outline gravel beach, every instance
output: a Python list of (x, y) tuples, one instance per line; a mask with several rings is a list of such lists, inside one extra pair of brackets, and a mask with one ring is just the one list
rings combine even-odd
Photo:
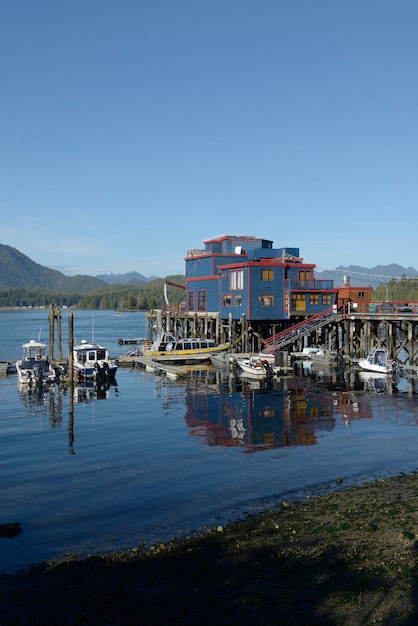
[(0, 626), (42, 625), (147, 624), (154, 625), (237, 624), (327, 624), (331, 625), (390, 624), (418, 624), (418, 474), (398, 476), (347, 489), (341, 484), (335, 493), (296, 502), (278, 502), (275, 510), (255, 515), (233, 524), (215, 527), (206, 532), (145, 548), (137, 547), (128, 551), (83, 558), (73, 555), (59, 562), (46, 562), (16, 573), (0, 575)]

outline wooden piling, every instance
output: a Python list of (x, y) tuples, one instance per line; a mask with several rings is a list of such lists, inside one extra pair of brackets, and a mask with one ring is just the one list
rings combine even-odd
[(70, 393), (72, 396), (73, 392), (74, 373), (73, 370), (73, 314), (69, 312), (68, 319), (68, 355), (69, 353), (68, 362), (68, 370), (70, 389)]

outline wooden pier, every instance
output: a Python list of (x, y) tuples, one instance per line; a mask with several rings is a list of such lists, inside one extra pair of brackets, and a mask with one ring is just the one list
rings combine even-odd
[[(372, 347), (379, 345), (387, 349), (390, 357), (404, 364), (408, 363), (412, 367), (418, 366), (418, 314), (415, 306), (413, 313), (387, 313), (383, 314), (349, 311), (339, 312), (329, 318), (325, 324), (315, 329), (302, 333), (287, 349), (292, 352), (301, 352), (306, 345), (325, 345), (331, 350), (339, 350), (354, 361), (366, 355)], [(251, 321), (242, 316), (239, 320), (221, 319), (218, 312), (193, 313), (153, 310), (146, 313), (149, 337), (151, 338), (155, 330), (171, 331), (177, 337), (198, 337), (214, 339), (218, 343), (232, 343), (235, 353), (257, 353), (262, 351), (269, 342), (270, 338), (278, 333), (288, 330), (305, 320), (310, 321), (308, 316), (294, 315), (288, 320)]]
[[(354, 362), (368, 353), (371, 348), (377, 345), (386, 348), (390, 357), (412, 368), (418, 367), (418, 304), (414, 303), (411, 312), (389, 312), (381, 313), (350, 310), (341, 311), (327, 317), (323, 323), (315, 327), (309, 323), (314, 318), (295, 314), (285, 320), (250, 321), (243, 315), (237, 320), (233, 320), (231, 315), (228, 319), (221, 319), (219, 312), (205, 312), (193, 313), (156, 309), (145, 313), (148, 324), (148, 340), (152, 339), (156, 331), (170, 331), (177, 337), (198, 337), (212, 339), (217, 343), (230, 343), (236, 354), (259, 353), (268, 346), (272, 350), (271, 339), (279, 333), (291, 332), (298, 324), (307, 328), (286, 345), (285, 349), (291, 352), (301, 352), (304, 347), (312, 345), (325, 345), (328, 349), (341, 351)], [(62, 362), (61, 337), (61, 319), (59, 309), (51, 304), (49, 319), (50, 328), (49, 357), (54, 362), (54, 325), (57, 327), (58, 362)], [(129, 357), (130, 364), (138, 361), (139, 357)], [(71, 331), (69, 343), (73, 343)], [(166, 363), (167, 372), (170, 366)], [(179, 372), (177, 365), (174, 369)]]

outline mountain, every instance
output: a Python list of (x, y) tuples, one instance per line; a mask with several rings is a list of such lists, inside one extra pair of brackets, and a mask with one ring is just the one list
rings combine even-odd
[(404, 276), (408, 278), (418, 276), (418, 271), (412, 267), (405, 268), (397, 264), (390, 264), (388, 265), (379, 265), (372, 268), (368, 268), (354, 265), (346, 266), (339, 266), (333, 270), (326, 270), (322, 272), (315, 272), (315, 278), (320, 280), (323, 279), (333, 279), (336, 287), (341, 285), (344, 276), (349, 277), (351, 286), (372, 286), (374, 290), (378, 285), (388, 283), (390, 280), (400, 278)]
[(148, 283), (152, 280), (156, 279), (156, 277), (151, 277), (147, 278), (141, 274), (132, 270), (131, 272), (122, 274), (108, 274), (98, 275), (95, 277), (101, 280), (108, 284), (124, 284), (139, 285)]
[[(63, 293), (85, 293), (108, 285), (119, 284), (142, 285), (157, 279), (158, 277), (146, 277), (135, 271), (123, 274), (105, 274), (94, 277), (85, 275), (67, 276), (56, 270), (48, 268), (36, 263), (16, 249), (7, 245), (0, 244), (0, 289), (31, 289), (38, 288)], [(339, 266), (334, 269), (315, 273), (315, 279), (332, 279), (336, 287), (341, 286), (344, 276), (348, 276), (352, 286), (370, 286), (374, 289), (381, 284), (385, 284), (395, 278), (408, 277), (418, 277), (418, 271), (412, 267), (405, 268), (395, 263), (388, 265), (380, 265), (370, 268), (355, 265)]]
[(38, 288), (63, 293), (70, 293), (74, 292), (83, 293), (105, 286), (105, 282), (95, 277), (79, 275), (71, 277), (66, 276), (60, 272), (40, 265), (36, 263), (16, 249), (7, 245), (0, 244), (0, 289), (34, 289)]

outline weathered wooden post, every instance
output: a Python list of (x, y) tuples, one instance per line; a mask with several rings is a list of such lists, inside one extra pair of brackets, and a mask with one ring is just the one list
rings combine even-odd
[(68, 319), (68, 349), (69, 353), (68, 362), (69, 377), (70, 391), (70, 396), (74, 395), (73, 394), (73, 381), (74, 377), (73, 366), (73, 314), (69, 312)]
[(57, 327), (57, 345), (58, 343), (57, 349), (58, 353), (57, 355), (58, 361), (62, 362), (62, 345), (61, 324), (61, 312), (59, 308), (58, 307), (56, 311)]
[(50, 304), (50, 310), (48, 319), (49, 321), (49, 334), (48, 351), (48, 355), (49, 361), (53, 362), (54, 356), (54, 304)]
[[(249, 352), (248, 329), (247, 328), (246, 318), (245, 313), (242, 313), (241, 318), (241, 336), (242, 348), (242, 352), (247, 353)], [(261, 351), (261, 346), (260, 349)]]

